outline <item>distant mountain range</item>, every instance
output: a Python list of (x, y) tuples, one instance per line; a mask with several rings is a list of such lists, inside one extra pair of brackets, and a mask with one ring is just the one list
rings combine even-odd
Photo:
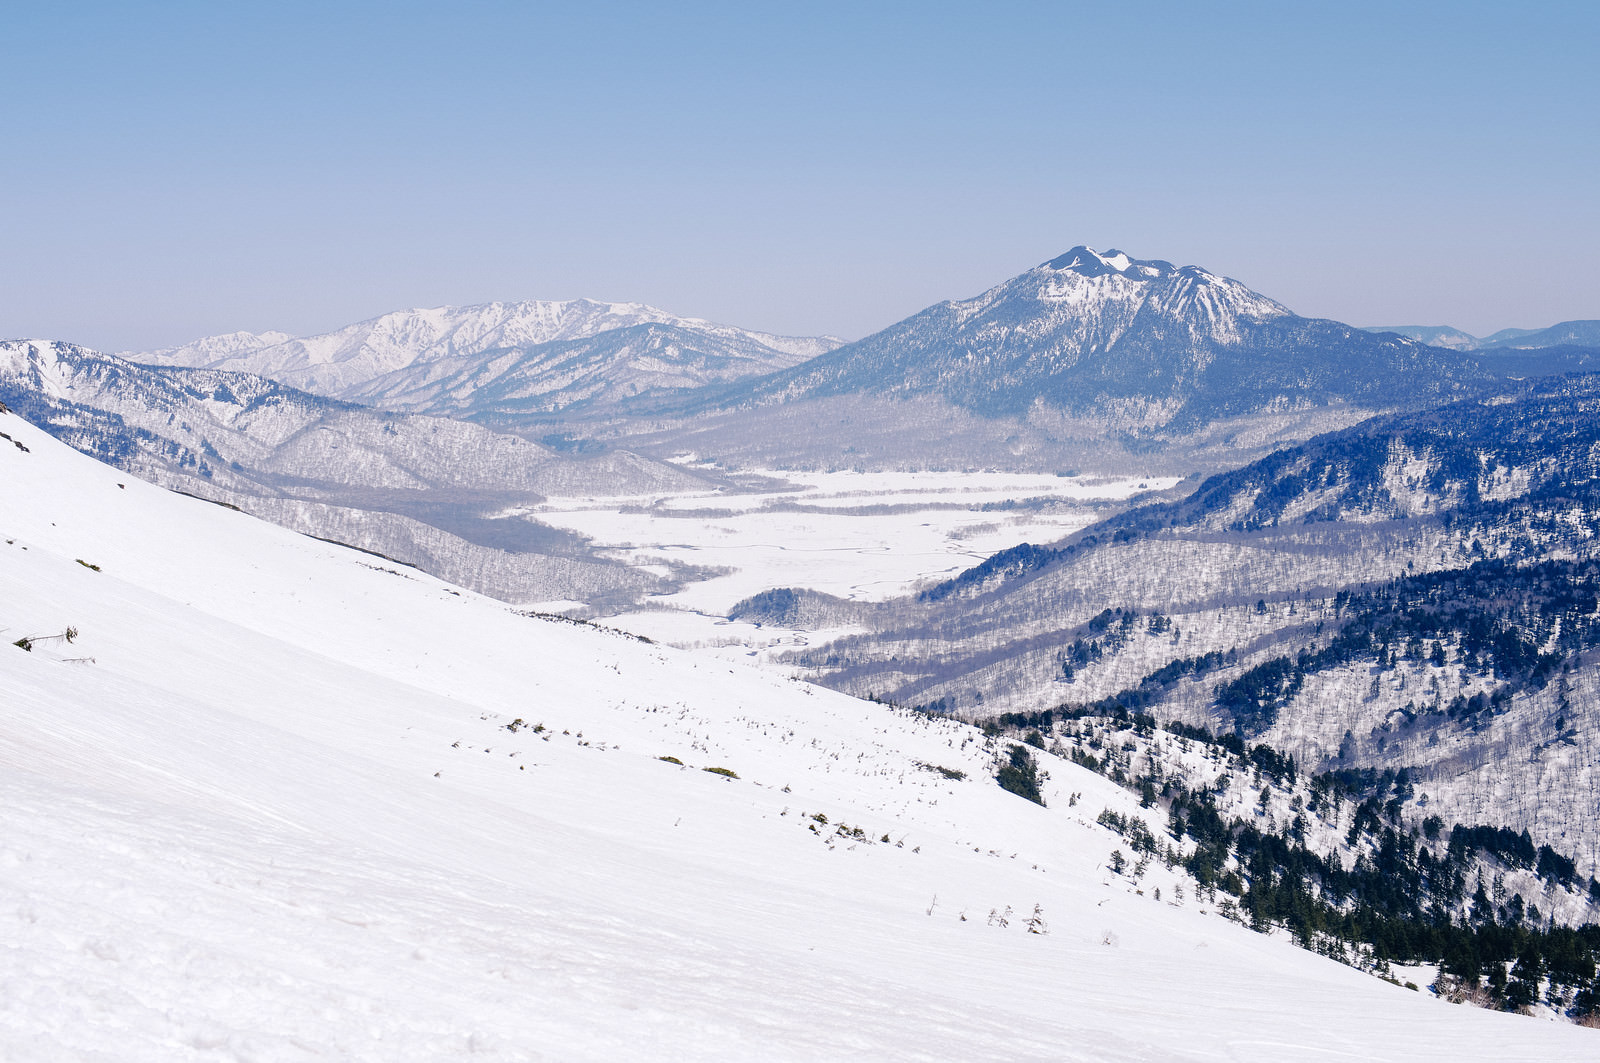
[(556, 495), (608, 496), (704, 486), (708, 476), (612, 448), (572, 455), (467, 422), (388, 412), (299, 390), (255, 374), (209, 369), (147, 366), (57, 341), (0, 342), (0, 400), (77, 449), (155, 483), (231, 505), (314, 536), (335, 539), (419, 567), (461, 584), (514, 602), (609, 601), (665, 588), (673, 581), (594, 555), (582, 538), (506, 511)]
[[(1199, 268), (1078, 247), (969, 300), (941, 303), (856, 343), (784, 338), (676, 317), (636, 304), (528, 303), (396, 313), (309, 340), (237, 333), (146, 356), (148, 365), (43, 340), (0, 344), (0, 400), (74, 446), (144, 477), (402, 561), (515, 602), (575, 599), (602, 608), (631, 603), (695, 572), (632, 570), (573, 536), (520, 516), (547, 493), (636, 494), (735, 484), (721, 473), (655, 459), (688, 452), (740, 463), (1062, 468), (1063, 454), (1227, 470), (1179, 501), (1134, 508), (1058, 545), (1017, 547), (912, 600), (872, 604), (826, 600), (805, 588), (743, 603), (751, 619), (816, 615), (865, 626), (867, 635), (808, 650), (793, 661), (847, 692), (985, 715), (1127, 696), (1167, 717), (1262, 737), (1312, 766), (1413, 768), (1457, 818), (1527, 826), (1600, 869), (1600, 830), (1586, 817), (1600, 799), (1600, 663), (1597, 436), (1600, 376), (1536, 380), (1600, 366), (1580, 321), (1469, 352), (1299, 315), (1240, 283)], [(1546, 808), (1534, 798), (1560, 785), (1583, 787)], [(1358, 597), (1367, 627), (1355, 630), (1344, 609)], [(1451, 581), (1446, 600), (1433, 600), (1435, 577)], [(1405, 611), (1423, 598), (1433, 620)]]
[(1378, 407), (1440, 402), (1469, 392), (1494, 375), (1456, 353), (1397, 336), (1378, 335), (1335, 322), (1304, 318), (1240, 283), (1201, 268), (1078, 247), (973, 298), (938, 304), (883, 331), (767, 377), (745, 380), (736, 391), (759, 403), (861, 393), (895, 397), (935, 396), (984, 416), (1025, 416), (1038, 409), (1055, 409), (1102, 422), (1111, 430), (1140, 435), (1193, 431), (1221, 419), (1266, 411), (1349, 403)]
[(386, 407), (436, 413), (469, 412), (475, 396), (541, 412), (575, 406), (603, 405), (652, 389), (692, 388), (785, 368), (839, 345), (830, 337), (785, 337), (676, 316), (643, 304), (575, 300), (513, 302), (399, 311), (316, 336), (292, 338), (282, 333), (235, 333), (205, 338), (180, 347), (123, 354), (131, 361), (256, 373), (317, 394)]
[[(403, 815), (472, 792), (542, 809), (531, 832), (566, 838), (549, 798), (655, 816), (630, 844), (651, 868), (708, 822), (783, 823), (751, 843), (779, 856), (879, 862), (914, 905), (871, 933), (898, 942), (909, 925), (986, 933), (1058, 896), (1079, 957), (1086, 919), (1131, 919), (1111, 888), (1153, 915), (1139, 947), (1163, 957), (1184, 898), (1396, 978), (1437, 965), (1439, 995), (1578, 1018), (1600, 1013), (1593, 929), (1569, 933), (1600, 910), (1600, 372), (1600, 321), (1475, 337), (1449, 328), (1371, 330), (1310, 318), (1204, 268), (1078, 247), (970, 299), (940, 303), (858, 342), (782, 337), (677, 317), (640, 304), (530, 302), (396, 312), (317, 337), (235, 333), (125, 359), (50, 340), (0, 342), (0, 449), (15, 496), (5, 537), (13, 665), (27, 668), (24, 706), (96, 780), (115, 776), (81, 736), (135, 737), (167, 762), (196, 722), (237, 738), (241, 703), (261, 712), (260, 741), (189, 744), (267, 763), (275, 787), (332, 720), (322, 702), (356, 706), (391, 731), (393, 786), (355, 801), (400, 811), (389, 844), (415, 836)], [(1080, 528), (1077, 508), (1059, 510), (1066, 539), (1003, 549), (960, 575), (885, 602), (775, 586), (733, 605), (729, 617), (813, 635), (765, 644), (813, 682), (890, 706), (868, 716), (828, 692), (784, 690), (620, 637), (510, 618), (405, 566), (511, 601), (620, 612), (716, 570), (658, 555), (635, 567), (531, 516), (548, 496), (628, 498), (616, 516), (672, 515), (633, 502), (675, 492), (737, 492), (775, 466), (1075, 470), (1074, 453), (1102, 471), (1121, 461), (1188, 474)], [(1071, 492), (983, 501), (961, 502), (963, 531), (1004, 536), (1006, 509), (1064, 504)], [(366, 552), (353, 558), (133, 482), (124, 472)], [(837, 516), (892, 517), (860, 483), (835, 495)], [(815, 940), (808, 901), (794, 890), (793, 942)], [(269, 764), (258, 752), (299, 718), (308, 729)], [(82, 724), (132, 713), (160, 716), (153, 731)], [(56, 807), (60, 780), (35, 770), (39, 807)], [(492, 857), (515, 849), (469, 814)], [(91, 469), (40, 430), (122, 470)], [(621, 791), (579, 766), (604, 755)], [(38, 957), (60, 954), (58, 935), (36, 935)], [(378, 730), (339, 725), (364, 750)], [(806, 740), (807, 719), (846, 738)], [(256, 853), (258, 830), (224, 829)], [(156, 776), (130, 760), (140, 795)], [(1259, 947), (1241, 961), (1260, 982)], [(720, 869), (711, 845), (692, 862)], [(589, 923), (618, 924), (612, 903)]]
[(1449, 326), (1396, 326), (1368, 327), (1366, 331), (1377, 333), (1394, 333), (1432, 345), (1458, 350), (1531, 349), (1567, 346), (1600, 347), (1600, 320), (1585, 319), (1562, 322), (1543, 329), (1503, 329), (1485, 337), (1478, 337)]
[[(1235, 466), (1279, 446), (1352, 425), (1377, 413), (1421, 409), (1498, 391), (1526, 378), (1600, 368), (1600, 349), (1570, 346), (1466, 352), (1298, 315), (1259, 292), (1202, 268), (1078, 247), (972, 298), (941, 303), (874, 334), (783, 370), (692, 390), (644, 393), (616, 408), (628, 417), (580, 428), (654, 455), (691, 452), (737, 461), (852, 467), (1091, 467), (1175, 472)], [(514, 428), (527, 422), (513, 413), (483, 411), (484, 422)]]
[[(1256, 445), (1298, 440), (1385, 410), (1422, 408), (1490, 391), (1509, 380), (1600, 366), (1600, 324), (1579, 321), (1537, 332), (1509, 330), (1482, 341), (1447, 329), (1370, 330), (1300, 315), (1241, 283), (1203, 269), (1079, 246), (970, 299), (943, 302), (859, 341), (780, 336), (685, 318), (642, 304), (587, 301), (498, 303), (395, 312), (315, 337), (236, 333), (127, 357), (138, 362), (252, 372), (325, 396), (390, 409), (467, 419), (540, 437), (554, 426), (661, 454), (692, 450), (765, 461), (903, 461), (906, 453), (991, 462), (995, 443), (979, 422), (1005, 423), (1002, 451), (1044, 454), (1087, 440), (1134, 449)], [(890, 426), (885, 440), (862, 449), (862, 424)], [(944, 438), (956, 421), (966, 425), (959, 441)]]
[[(470, 422), (574, 452), (626, 451), (653, 460), (692, 453), (736, 466), (1080, 468), (1177, 471), (1218, 470), (1382, 412), (1422, 409), (1503, 390), (1524, 379), (1600, 368), (1600, 348), (1572, 344), (1592, 337), (1586, 321), (1485, 339), (1480, 350), (1451, 349), (1463, 336), (1432, 330), (1419, 338), (1304, 317), (1239, 282), (1201, 268), (1079, 246), (969, 299), (942, 302), (857, 342), (782, 336), (687, 318), (639, 303), (529, 301), (398, 311), (313, 337), (233, 332), (112, 362), (100, 354), (89, 379), (154, 382), (153, 372), (247, 374), (256, 382), (212, 381), (222, 392), (251, 391), (269, 379), (309, 397)], [(209, 468), (215, 483), (236, 475), (229, 462), (260, 473), (254, 458), (232, 454), (222, 464), (196, 451), (186, 469)], [(101, 388), (92, 402), (136, 422), (116, 388)], [(194, 450), (168, 428), (139, 421), (140, 430)], [(197, 377), (169, 377), (179, 390), (200, 388)], [(227, 433), (208, 429), (222, 454)], [(352, 405), (336, 416), (353, 424)]]

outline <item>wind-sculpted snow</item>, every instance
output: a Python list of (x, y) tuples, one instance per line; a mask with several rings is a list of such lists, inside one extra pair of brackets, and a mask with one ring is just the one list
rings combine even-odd
[[(1592, 566), (1600, 561), (1600, 378), (1577, 377), (1529, 387), (1520, 397), (1452, 405), (1424, 414), (1380, 419), (1300, 445), (1202, 483), (1186, 498), (1132, 509), (1051, 546), (1015, 549), (919, 595), (858, 612), (869, 632), (792, 655), (831, 686), (904, 704), (937, 705), (974, 717), (1133, 696), (1140, 711), (1258, 737), (1314, 766), (1371, 764), (1414, 769), (1419, 791), (1448, 815), (1522, 829), (1578, 855), (1590, 872), (1600, 867), (1600, 701), (1587, 694), (1600, 680), (1600, 632)], [(1209, 654), (1217, 659), (1197, 674), (1180, 668)], [(1152, 686), (1147, 678), (1171, 667), (1181, 672)]]
[(72, 452), (18, 417), (0, 414), (0, 582), (6, 661), (0, 735), (1, 1056), (16, 1060), (415, 1059), (1283, 1060), (1326, 1051), (1389, 1061), (1581, 1058), (1592, 1051), (1593, 1031), (1439, 1003), (1216, 917), (1219, 904), (1164, 864), (1117, 874), (1107, 864), (1133, 821), (1159, 832), (1161, 820), (1112, 781), (1042, 750), (1044, 808), (1000, 790), (992, 776), (1003, 747), (969, 726), (874, 705), (580, 625), (530, 618), (431, 578), (145, 484)]

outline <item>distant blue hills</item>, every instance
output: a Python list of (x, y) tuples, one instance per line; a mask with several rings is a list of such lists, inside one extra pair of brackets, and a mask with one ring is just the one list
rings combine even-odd
[(1523, 350), (1565, 346), (1600, 347), (1600, 320), (1581, 319), (1562, 322), (1542, 329), (1506, 328), (1484, 337), (1478, 337), (1450, 326), (1369, 326), (1364, 330), (1375, 333), (1393, 333), (1428, 344), (1460, 350), (1516, 349)]

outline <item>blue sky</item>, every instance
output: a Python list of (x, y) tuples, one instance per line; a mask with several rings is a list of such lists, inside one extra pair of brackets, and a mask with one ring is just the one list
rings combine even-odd
[(677, 312), (782, 332), (862, 336), (940, 299), (968, 296), (1079, 243), (1200, 265), (1235, 277), (1302, 312), (1360, 323), (1450, 323), (1478, 333), (1600, 314), (1600, 4), (886, 4), (176, 3), (1, 3), (0, 335), (64, 338), (111, 350), (153, 346), (235, 329), (316, 332), (403, 306), (574, 296), (651, 302)]

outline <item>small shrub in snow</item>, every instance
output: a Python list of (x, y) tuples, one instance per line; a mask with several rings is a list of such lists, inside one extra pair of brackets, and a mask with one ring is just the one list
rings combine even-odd
[(1040, 777), (1034, 757), (1025, 746), (1012, 744), (996, 775), (997, 782), (1003, 789), (1043, 806), (1044, 802), (1039, 787)]
[(731, 779), (737, 779), (740, 777), (733, 770), (723, 767), (707, 767), (702, 769), (703, 771), (724, 776)]

